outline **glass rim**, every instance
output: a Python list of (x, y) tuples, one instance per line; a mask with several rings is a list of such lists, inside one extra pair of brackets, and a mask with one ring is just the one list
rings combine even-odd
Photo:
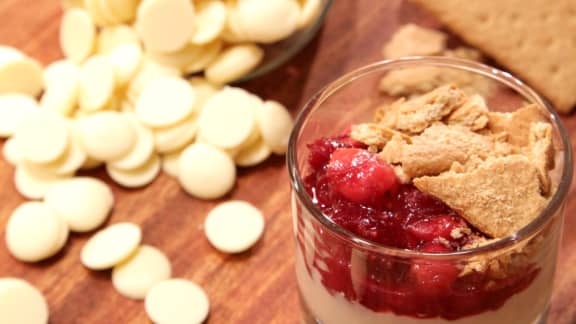
[[(316, 220), (339, 238), (348, 242), (356, 248), (380, 254), (410, 258), (414, 257), (436, 259), (455, 259), (499, 251), (513, 247), (520, 242), (536, 234), (556, 213), (561, 207), (568, 193), (573, 173), (573, 160), (569, 136), (558, 114), (551, 104), (530, 87), (509, 73), (487, 65), (463, 59), (435, 56), (412, 56), (380, 61), (361, 67), (338, 78), (314, 94), (306, 103), (297, 117), (289, 140), (287, 156), (287, 163), (292, 189), (305, 207)], [(315, 205), (305, 189), (298, 168), (298, 157), (296, 146), (304, 124), (310, 114), (335, 92), (350, 83), (367, 75), (389, 68), (421, 67), (430, 66), (458, 69), (482, 75), (511, 88), (524, 97), (548, 111), (550, 120), (557, 128), (561, 138), (564, 153), (562, 174), (556, 191), (540, 214), (528, 224), (513, 234), (479, 247), (458, 251), (442, 253), (431, 253), (386, 246), (363, 238), (342, 227), (334, 222)]]

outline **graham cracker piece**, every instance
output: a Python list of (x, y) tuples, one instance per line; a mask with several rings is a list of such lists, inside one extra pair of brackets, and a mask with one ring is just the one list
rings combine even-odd
[[(475, 94), (479, 93), (486, 96), (491, 94), (494, 87), (494, 83), (486, 78), (464, 71), (444, 68), (432, 67), (417, 67), (390, 71), (380, 81), (379, 89), (386, 94), (393, 96), (411, 96), (417, 94), (423, 94), (443, 85), (448, 84), (455, 84), (468, 94)], [(466, 47), (460, 47), (453, 49), (447, 49), (438, 55), (467, 59), (477, 61), (481, 61), (483, 58), (480, 52), (474, 49)], [(413, 56), (417, 53), (409, 53)]]
[(514, 145), (521, 146), (527, 146), (529, 141), (530, 125), (535, 122), (547, 122), (546, 117), (536, 104), (529, 104), (511, 113), (490, 112), (488, 115), (489, 120), (488, 127), (493, 133), (505, 132), (509, 137), (508, 142)]
[(485, 96), (491, 95), (496, 86), (493, 81), (481, 76), (464, 71), (433, 67), (418, 67), (399, 70), (394, 70), (387, 73), (381, 80), (379, 84), (380, 91), (392, 96), (411, 96), (417, 94), (423, 94), (445, 84), (453, 84), (458, 86), (461, 90), (470, 95), (479, 93)]
[(552, 169), (554, 165), (554, 150), (552, 136), (552, 127), (549, 123), (537, 122), (531, 124), (529, 137), (530, 159), (537, 169), (540, 181), (540, 188), (543, 195), (549, 194), (550, 190), (550, 180), (548, 170)]
[(475, 131), (476, 130), (483, 129), (488, 123), (488, 108), (483, 97), (477, 94), (472, 96), (463, 104), (451, 113), (445, 120), (446, 124), (452, 125), (450, 124), (465, 126)]
[(383, 53), (384, 57), (390, 59), (414, 55), (436, 55), (445, 50), (447, 35), (439, 31), (422, 27), (414, 24), (406, 24), (396, 31), (390, 40), (383, 48)]
[(440, 122), (429, 127), (420, 135), (412, 137), (412, 143), (404, 146), (401, 151), (401, 163), (405, 173), (412, 178), (428, 175), (436, 175), (442, 172), (449, 170), (454, 162), (464, 163), (474, 155), (484, 160), (491, 155), (493, 151), (493, 140), (488, 136), (484, 136), (471, 131), (468, 128), (459, 126), (448, 126)]
[(383, 148), (379, 155), (387, 162), (391, 164), (397, 164), (402, 162), (403, 156), (403, 151), (405, 147), (410, 143), (404, 139), (405, 138), (396, 134)]
[(436, 176), (424, 176), (413, 180), (414, 185), (420, 190), (438, 198), (455, 210), (472, 225), (485, 234), (493, 238), (499, 238), (511, 235), (532, 221), (541, 211), (548, 201), (540, 195), (540, 186), (538, 172), (533, 164), (524, 155), (510, 155), (505, 157), (491, 158), (482, 163), (477, 169), (464, 173), (446, 172)]
[(568, 113), (576, 103), (576, 59), (576, 45), (573, 32), (576, 31), (576, 1), (572, 0), (494, 0), (468, 1), (464, 4), (461, 0), (412, 0), (431, 12), (441, 21), (467, 42), (490, 56), (515, 74), (521, 77), (549, 99), (560, 112)]
[(398, 101), (391, 105), (388, 110), (378, 113), (383, 125), (404, 132), (415, 134), (421, 133), (425, 129), (435, 122), (440, 120), (449, 114), (463, 103), (466, 98), (465, 94), (459, 89), (452, 85), (447, 85), (434, 89), (433, 91), (406, 101)]
[(442, 69), (434, 67), (420, 67), (416, 68), (410, 68), (399, 70), (393, 70), (387, 73), (381, 80), (379, 84), (380, 91), (392, 96), (407, 96), (425, 93), (447, 83)]
[(361, 142), (365, 144), (370, 147), (374, 147), (380, 151), (392, 137), (396, 135), (403, 137), (405, 140), (410, 141), (409, 137), (401, 133), (380, 124), (374, 123), (365, 123), (361, 124), (357, 124), (353, 125), (350, 134), (351, 138)]

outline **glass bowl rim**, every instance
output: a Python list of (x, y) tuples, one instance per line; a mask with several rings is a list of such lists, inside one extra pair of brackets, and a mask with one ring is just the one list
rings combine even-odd
[[(573, 173), (573, 159), (569, 135), (558, 114), (551, 104), (530, 87), (509, 73), (487, 65), (463, 59), (435, 56), (412, 56), (380, 61), (358, 68), (338, 78), (314, 94), (306, 103), (296, 119), (288, 144), (287, 161), (289, 175), (293, 191), (313, 217), (325, 227), (339, 238), (349, 242), (354, 248), (380, 254), (407, 258), (454, 259), (465, 258), (512, 248), (517, 244), (536, 234), (562, 207), (570, 187)], [(348, 84), (363, 77), (382, 70), (398, 68), (422, 67), (431, 66), (458, 69), (482, 75), (503, 84), (547, 110), (550, 120), (557, 128), (561, 138), (564, 155), (564, 165), (562, 175), (556, 191), (542, 212), (526, 226), (513, 234), (482, 246), (465, 250), (443, 253), (429, 253), (387, 246), (365, 239), (338, 225), (318, 209), (304, 188), (298, 168), (296, 145), (304, 124), (308, 116), (332, 94)]]

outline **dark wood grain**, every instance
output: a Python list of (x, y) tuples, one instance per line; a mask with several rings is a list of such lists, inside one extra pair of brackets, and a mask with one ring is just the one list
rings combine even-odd
[[(212, 302), (209, 323), (298, 323), (300, 314), (293, 265), (293, 247), (289, 198), (290, 188), (283, 157), (275, 157), (262, 165), (241, 171), (236, 188), (227, 198), (246, 199), (261, 208), (266, 215), (267, 227), (263, 240), (249, 252), (234, 256), (224, 255), (211, 248), (203, 234), (201, 226), (206, 213), (217, 201), (201, 201), (188, 197), (173, 179), (163, 175), (147, 188), (140, 190), (126, 190), (113, 185), (117, 202), (114, 212), (108, 223), (131, 221), (141, 225), (144, 232), (144, 242), (158, 247), (166, 252), (172, 262), (175, 276), (191, 279), (204, 286)], [(399, 0), (337, 0), (317, 38), (293, 60), (275, 72), (243, 85), (263, 97), (278, 100), (288, 105), (294, 115), (311, 95), (339, 75), (381, 58), (381, 46), (399, 24), (414, 21), (436, 27), (435, 21), (414, 7)], [(20, 263), (10, 257), (3, 242), (5, 224), (11, 211), (25, 200), (16, 193), (13, 183), (13, 168), (0, 158), (0, 227), (2, 234), (0, 246), (0, 277), (13, 276), (25, 278), (41, 289), (48, 298), (52, 323), (148, 323), (142, 303), (123, 298), (112, 289), (109, 272), (94, 272), (86, 270), (79, 262), (79, 251), (89, 235), (72, 235), (65, 251), (48, 261), (32, 265)], [(61, 11), (57, 0), (0, 0), (0, 43), (15, 46), (46, 64), (61, 57), (58, 45), (58, 27)], [(551, 324), (576, 324), (576, 245), (576, 199), (573, 185), (566, 208), (567, 218), (550, 317)], [(576, 138), (576, 116), (563, 118), (572, 136)], [(98, 171), (96, 175), (108, 181), (104, 172)]]

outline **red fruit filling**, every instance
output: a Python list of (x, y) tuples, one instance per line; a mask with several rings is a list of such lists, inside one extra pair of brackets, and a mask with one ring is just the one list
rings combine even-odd
[(396, 190), (399, 184), (392, 168), (376, 154), (357, 148), (340, 148), (333, 152), (328, 164), (326, 174), (333, 189), (341, 195), (352, 202), (368, 204), (376, 203), (386, 192)]
[[(367, 151), (365, 145), (352, 139), (346, 134), (331, 138), (322, 138), (309, 145), (309, 175), (304, 179), (305, 187), (316, 205), (337, 224), (363, 238), (387, 246), (431, 253), (444, 253), (460, 250), (466, 243), (482, 234), (469, 225), (465, 220), (441, 201), (420, 191), (410, 184), (400, 184), (391, 167), (376, 154)], [(362, 270), (358, 271), (351, 248), (328, 232), (319, 230), (320, 239), (316, 243), (315, 261), (313, 265), (321, 275), (323, 285), (332, 292), (342, 294), (351, 301), (358, 302), (377, 312), (389, 312), (421, 318), (436, 318), (455, 319), (497, 309), (510, 297), (526, 288), (539, 271), (531, 267), (517, 276), (498, 279), (483, 273), (474, 272), (465, 276), (459, 276), (461, 270), (451, 262), (427, 259), (399, 260), (370, 254), (367, 260), (360, 260)]]

